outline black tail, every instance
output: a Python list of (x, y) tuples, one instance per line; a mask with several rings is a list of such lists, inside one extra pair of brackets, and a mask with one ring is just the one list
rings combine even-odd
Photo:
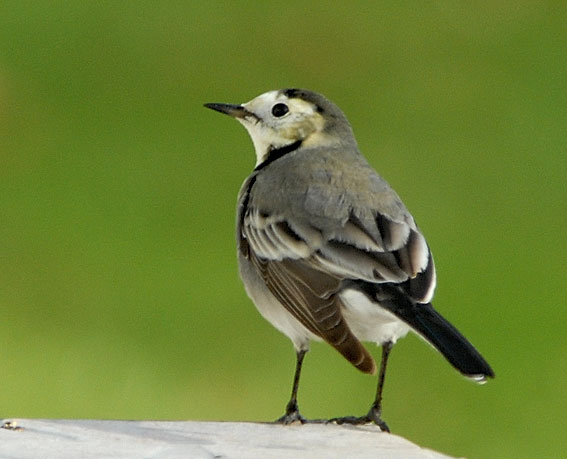
[(466, 376), (483, 381), (487, 377), (494, 377), (494, 372), (486, 361), (470, 342), (450, 323), (445, 319), (429, 304), (417, 304), (409, 311), (399, 311), (396, 315), (410, 326), (444, 355), (447, 360), (458, 370)]
[[(450, 323), (434, 310), (430, 303), (424, 304), (414, 302), (403, 292), (395, 286), (384, 284), (380, 286), (373, 284), (373, 296), (380, 304), (410, 326), (437, 349), (456, 369), (466, 376), (481, 381), (488, 377), (494, 377), (494, 372), (486, 361), (470, 342)], [(369, 296), (369, 283), (362, 289)]]

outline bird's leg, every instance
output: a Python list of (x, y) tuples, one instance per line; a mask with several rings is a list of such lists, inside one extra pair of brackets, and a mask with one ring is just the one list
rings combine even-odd
[(391, 350), (393, 346), (392, 342), (388, 341), (382, 345), (382, 358), (378, 378), (378, 382), (375, 401), (373, 403), (368, 413), (364, 416), (360, 417), (350, 416), (339, 418), (330, 419), (329, 422), (334, 422), (338, 424), (352, 424), (357, 425), (371, 423), (375, 423), (383, 431), (390, 432), (390, 430), (386, 423), (382, 420), (381, 415), (382, 409), (381, 405), (382, 401), (382, 395), (388, 358)]
[(368, 419), (378, 425), (382, 431), (390, 432), (390, 430), (386, 423), (381, 419), (382, 409), (382, 394), (384, 385), (386, 369), (389, 354), (393, 346), (393, 342), (389, 341), (382, 345), (382, 356), (378, 380), (376, 396), (375, 400), (366, 416)]
[(276, 420), (275, 422), (286, 425), (298, 421), (302, 423), (308, 422), (299, 412), (297, 401), (297, 395), (299, 382), (303, 359), (307, 351), (305, 350), (300, 350), (296, 352), (297, 358), (292, 390), (291, 397), (286, 407), (285, 415)]

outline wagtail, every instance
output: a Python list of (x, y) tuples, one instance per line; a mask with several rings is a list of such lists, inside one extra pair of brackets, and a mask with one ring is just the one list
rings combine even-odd
[(336, 423), (375, 423), (384, 431), (390, 431), (381, 414), (382, 393), (388, 357), (393, 345), (411, 330), (433, 346), (462, 374), (479, 382), (494, 376), (491, 367), (467, 339), (434, 309), (431, 303), (436, 283), (434, 261), (426, 240), (398, 195), (368, 163), (359, 151), (351, 126), (340, 109), (321, 95), (305, 89), (285, 89), (267, 92), (242, 105), (209, 103), (204, 106), (236, 118), (247, 130), (256, 149), (256, 168), (243, 184), (238, 197), (237, 212), (237, 250), (240, 274), (248, 294), (264, 318), (290, 338), (294, 345), (297, 357), (292, 393), (284, 414), (277, 423), (308, 422), (299, 414), (297, 395), (302, 363), (311, 340), (325, 340), (359, 370), (373, 375), (377, 372), (376, 362), (360, 341), (375, 342), (383, 348), (375, 399), (368, 413), (361, 417), (333, 418)]

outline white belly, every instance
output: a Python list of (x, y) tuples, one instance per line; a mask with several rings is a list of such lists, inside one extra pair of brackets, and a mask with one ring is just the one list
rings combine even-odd
[[(343, 317), (354, 335), (360, 340), (382, 344), (388, 341), (395, 343), (397, 339), (405, 336), (411, 328), (391, 313), (372, 302), (363, 294), (355, 290), (347, 289), (339, 295), (345, 306), (342, 310)], [(309, 348), (309, 340), (321, 341), (320, 337), (315, 335), (309, 331), (274, 297), (249, 261), (243, 257), (239, 257), (241, 274), (248, 294), (263, 317), (267, 320), (277, 329), (289, 337), (297, 350)]]
[(305, 328), (275, 297), (266, 286), (263, 280), (259, 276), (256, 270), (247, 259), (239, 256), (239, 263), (240, 273), (243, 280), (247, 294), (252, 300), (261, 315), (277, 329), (290, 338), (293, 343), (296, 350), (309, 350), (309, 340), (321, 341), (320, 337), (315, 335)]
[(355, 290), (349, 289), (343, 291), (340, 296), (345, 306), (342, 312), (343, 316), (353, 333), (359, 340), (374, 342), (378, 344), (382, 344), (388, 341), (395, 343), (397, 339), (404, 337), (410, 329), (410, 327), (390, 312), (382, 308), (377, 304), (372, 302), (363, 294)]

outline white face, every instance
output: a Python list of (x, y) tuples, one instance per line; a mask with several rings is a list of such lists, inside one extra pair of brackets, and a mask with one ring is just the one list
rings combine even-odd
[(324, 125), (324, 119), (313, 104), (299, 99), (290, 99), (277, 91), (269, 91), (242, 105), (247, 110), (255, 115), (242, 118), (237, 118), (249, 132), (255, 147), (257, 159), (256, 165), (261, 163), (271, 149), (278, 148), (291, 144), (299, 140), (305, 140), (314, 133), (321, 132)]

